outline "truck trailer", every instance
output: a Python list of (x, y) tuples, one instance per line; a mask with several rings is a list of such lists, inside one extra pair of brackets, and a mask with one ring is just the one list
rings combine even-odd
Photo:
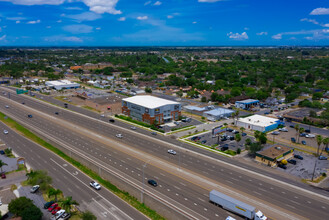
[(215, 190), (212, 190), (209, 194), (209, 198), (210, 202), (220, 206), (225, 209), (228, 210), (252, 220), (267, 220), (267, 217), (260, 211), (256, 211), (255, 207), (252, 206), (226, 195)]

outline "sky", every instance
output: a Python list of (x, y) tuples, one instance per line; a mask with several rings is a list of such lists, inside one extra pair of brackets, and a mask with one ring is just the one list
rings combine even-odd
[(329, 45), (329, 0), (0, 0), (0, 46), (259, 46), (309, 46), (320, 46)]

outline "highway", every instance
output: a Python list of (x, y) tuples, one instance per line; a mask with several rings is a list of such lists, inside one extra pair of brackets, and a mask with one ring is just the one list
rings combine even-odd
[(120, 220), (124, 219), (128, 220), (139, 219), (143, 220), (148, 218), (113, 194), (104, 188), (99, 191), (95, 190), (89, 186), (90, 178), (82, 173), (74, 167), (53, 153), (47, 150), (43, 147), (21, 136), (9, 128), (4, 124), (0, 122), (0, 126), (2, 130), (5, 129), (10, 132), (6, 135), (2, 132), (0, 137), (8, 147), (11, 147), (16, 154), (21, 157), (24, 157), (28, 166), (35, 170), (47, 170), (49, 176), (51, 176), (53, 180), (53, 186), (63, 191), (65, 196), (71, 196), (80, 204), (78, 208), (83, 211), (88, 210), (94, 213), (98, 219), (113, 219)]
[[(257, 178), (244, 172), (233, 169), (206, 158), (198, 157), (192, 153), (187, 153), (178, 151), (181, 155), (180, 165), (184, 168), (189, 169), (202, 175), (208, 178), (229, 186), (239, 189), (239, 191), (248, 192), (258, 199), (264, 199), (280, 207), (294, 207), (291, 209), (297, 209), (299, 214), (306, 217), (316, 209), (320, 220), (324, 215), (328, 207), (326, 201), (320, 202), (315, 200), (308, 195), (303, 196), (300, 192), (296, 193), (290, 189), (288, 190), (278, 184), (267, 182), (261, 178)], [(65, 111), (60, 111), (58, 118), (62, 118), (82, 127), (86, 127), (100, 134), (109, 136), (113, 138), (117, 131), (125, 135), (121, 142), (137, 149), (145, 151), (159, 158), (164, 158), (171, 163), (178, 164), (178, 157), (167, 155), (166, 152), (169, 146), (157, 141), (150, 141), (148, 137), (132, 134), (135, 132), (129, 131), (121, 132), (115, 126), (102, 123), (96, 123), (90, 119), (86, 118), (81, 119), (81, 116)], [(32, 105), (33, 108), (41, 110), (55, 116), (54, 112), (59, 110), (54, 110), (54, 107), (39, 103), (33, 100), (25, 98), (25, 105)], [(39, 118), (35, 125), (45, 129), (50, 129), (51, 125), (47, 121), (42, 122)], [(63, 134), (57, 134), (64, 140), (71, 140), (73, 133), (63, 132)], [(27, 116), (26, 111), (17, 111), (17, 117), (21, 117), (21, 120), (26, 120)], [(51, 130), (49, 130), (49, 134), (55, 134), (54, 132), (64, 129), (59, 125)], [(197, 194), (199, 200), (197, 206), (200, 201), (204, 200), (208, 203), (200, 194)], [(160, 139), (164, 138), (168, 141), (168, 137), (160, 137), (159, 134), (156, 138)], [(22, 98), (11, 95), (11, 99), (19, 99)], [(204, 204), (208, 214), (208, 209), (210, 204)], [(202, 192), (203, 196), (207, 195), (207, 190)], [(169, 180), (168, 187), (174, 185)], [(192, 186), (196, 192), (201, 190)], [(290, 198), (289, 200), (283, 200), (281, 197)], [(175, 183), (174, 186), (178, 187), (180, 183)], [(11, 107), (11, 113), (15, 113)], [(138, 167), (142, 167), (143, 164), (139, 164)], [(190, 202), (186, 206), (191, 207)], [(189, 199), (193, 200), (194, 195)], [(4, 103), (0, 107), (4, 108)], [(88, 139), (83, 141), (87, 143)], [(216, 217), (216, 212), (218, 208), (216, 208), (215, 215)], [(73, 108), (70, 104), (69, 108)], [(163, 180), (158, 177), (162, 182)], [(17, 100), (21, 102), (23, 100)], [(246, 165), (242, 165), (247, 168)], [(184, 203), (185, 197), (182, 204)], [(168, 189), (172, 191), (169, 187)]]

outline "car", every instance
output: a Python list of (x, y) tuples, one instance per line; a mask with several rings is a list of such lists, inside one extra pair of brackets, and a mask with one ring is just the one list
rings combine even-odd
[(235, 137), (233, 136), (228, 136), (227, 138), (230, 140), (235, 140)]
[(0, 154), (3, 155), (5, 154), (4, 150), (0, 150)]
[(35, 185), (31, 188), (30, 192), (33, 193), (35, 193), (39, 190), (40, 186), (39, 185)]
[(50, 206), (48, 209), (49, 212), (53, 211), (57, 206), (58, 208), (58, 203), (54, 203), (51, 205)]
[(234, 130), (230, 128), (226, 128), (226, 131), (231, 132)]
[(289, 127), (291, 128), (295, 128), (294, 125), (290, 125)]
[(270, 112), (266, 112), (263, 114), (267, 115), (271, 113)]
[(59, 112), (55, 112), (56, 115), (59, 115)]
[(157, 132), (153, 132), (150, 134), (154, 135), (157, 135)]
[(320, 160), (327, 160), (328, 158), (322, 155), (317, 158)]
[(221, 141), (226, 141), (227, 139), (227, 137), (223, 137), (222, 136)]
[(195, 136), (190, 139), (193, 141), (198, 137), (196, 136)]
[(238, 134), (240, 132), (236, 130), (233, 130), (232, 133), (234, 134)]
[(50, 201), (44, 204), (44, 209), (47, 209), (56, 202), (53, 201)]
[(26, 102), (22, 102), (23, 106), (25, 103)]
[(176, 155), (176, 151), (172, 150), (174, 149), (169, 149), (168, 152), (169, 154)]
[(240, 134), (243, 136), (244, 136), (248, 135), (245, 133)]
[(105, 117), (105, 115), (103, 114), (101, 114), (100, 117)]
[(66, 220), (70, 218), (72, 216), (70, 214), (65, 212), (66, 213), (62, 214), (58, 220)]
[(175, 125), (179, 125), (179, 122), (175, 121), (174, 123)]
[(305, 142), (304, 140), (300, 142), (304, 145), (306, 145), (306, 141)]
[(55, 214), (62, 209), (60, 208), (62, 207), (57, 207), (53, 209), (51, 213), (52, 214), (54, 215)]
[(306, 137), (307, 134), (305, 133), (300, 133), (300, 137)]
[(278, 131), (274, 131), (270, 134), (275, 135), (279, 135), (281, 133)]
[(307, 138), (315, 138), (315, 135), (313, 134), (308, 134), (304, 136)]
[(6, 179), (6, 177), (5, 172), (2, 172), (1, 175), (1, 179)]
[(221, 147), (221, 151), (225, 151), (229, 149), (228, 145), (225, 145)]
[(291, 164), (296, 165), (297, 161), (293, 159), (289, 159), (287, 162)]
[(296, 139), (292, 137), (291, 140), (293, 143), (296, 143)]
[(32, 118), (33, 117), (30, 113), (28, 116), (28, 118)]
[(97, 190), (100, 190), (101, 188), (100, 184), (94, 181), (91, 181), (90, 184), (90, 186)]
[(148, 179), (148, 184), (149, 184), (155, 187), (157, 186), (157, 182), (154, 180), (150, 179), (149, 181)]
[(8, 131), (6, 130), (3, 131), (4, 134), (8, 134)]
[(136, 130), (136, 127), (134, 126), (130, 128), (133, 130)]
[(109, 119), (109, 122), (114, 123), (116, 121), (113, 119)]
[(288, 129), (286, 128), (279, 128), (279, 131), (284, 132), (288, 132)]
[(119, 138), (123, 138), (123, 135), (121, 134), (116, 134), (116, 137)]
[(9, 106), (7, 105), (5, 105), (5, 108), (9, 108)]
[(205, 140), (201, 141), (201, 144), (205, 144), (207, 141), (208, 140)]
[(294, 155), (294, 159), (295, 158), (302, 160), (303, 160), (303, 157), (299, 155), (295, 154), (297, 155)]
[(55, 214), (51, 219), (53, 220), (57, 220), (61, 218), (61, 216), (66, 212), (64, 211), (66, 210), (62, 209), (60, 210), (56, 213)]
[(305, 129), (305, 133), (311, 133), (310, 129)]
[(287, 169), (287, 166), (283, 164), (279, 163), (281, 164), (278, 164), (278, 168), (279, 167), (283, 169)]

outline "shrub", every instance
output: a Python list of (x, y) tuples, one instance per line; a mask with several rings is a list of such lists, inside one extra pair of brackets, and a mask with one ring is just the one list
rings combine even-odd
[(328, 175), (326, 173), (322, 173), (322, 176), (325, 177)]
[(237, 154), (240, 154), (241, 153), (241, 149), (239, 147), (237, 150)]

